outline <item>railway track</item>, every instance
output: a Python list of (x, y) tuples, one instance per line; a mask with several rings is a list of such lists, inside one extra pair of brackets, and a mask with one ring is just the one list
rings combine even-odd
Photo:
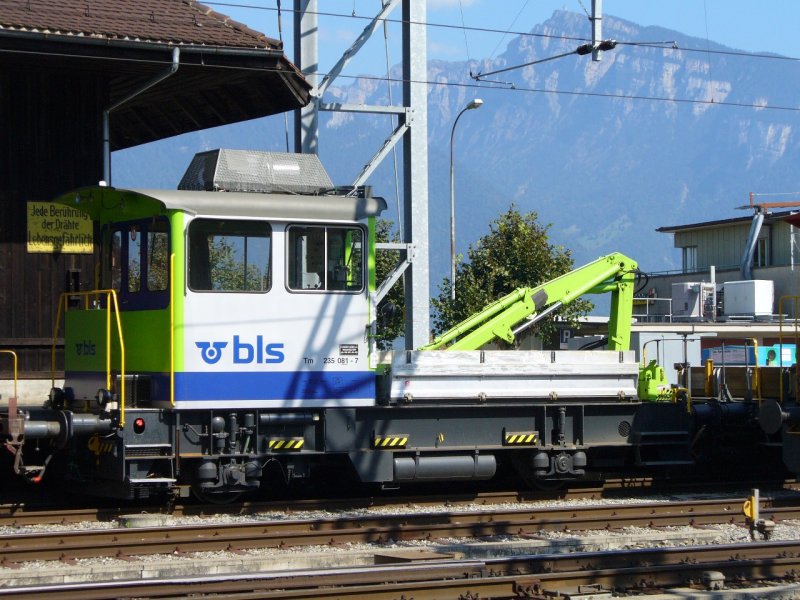
[(589, 499), (602, 497), (603, 488), (590, 488), (558, 494), (549, 493), (545, 494), (510, 492), (484, 492), (472, 494), (455, 494), (430, 496), (374, 497), (334, 500), (305, 500), (246, 502), (233, 503), (228, 505), (208, 504), (179, 504), (172, 506), (157, 505), (143, 506), (126, 506), (99, 508), (90, 507), (61, 509), (57, 508), (43, 508), (34, 506), (0, 505), (0, 527), (14, 527), (55, 524), (63, 525), (92, 521), (113, 521), (133, 512), (180, 517), (226, 515), (256, 515), (262, 513), (283, 513), (290, 514), (307, 511), (324, 510), (351, 510), (371, 508), (393, 508), (473, 504), (485, 505), (554, 499)]
[(386, 496), (373, 496), (333, 500), (295, 499), (291, 500), (240, 502), (227, 505), (209, 504), (142, 505), (138, 504), (117, 506), (64, 508), (38, 505), (34, 503), (0, 503), (0, 527), (17, 527), (35, 525), (63, 525), (92, 521), (115, 521), (123, 515), (133, 512), (171, 515), (177, 517), (199, 516), (203, 517), (222, 514), (237, 515), (253, 515), (266, 512), (283, 512), (288, 514), (314, 510), (351, 510), (360, 508), (456, 505), (469, 504), (494, 504), (554, 500), (600, 499), (641, 492), (666, 493), (684, 493), (694, 490), (709, 492), (717, 490), (760, 488), (764, 490), (800, 490), (800, 482), (794, 479), (781, 482), (769, 481), (724, 482), (714, 483), (658, 482), (648, 478), (618, 478), (606, 480), (601, 485), (584, 485), (556, 491), (492, 491), (453, 493), (446, 495)]
[[(480, 538), (490, 536), (535, 536), (543, 531), (613, 530), (628, 526), (650, 527), (691, 526), (744, 523), (742, 499), (734, 499), (622, 505), (584, 506), (577, 508), (493, 509), (428, 513), (378, 515), (319, 519), (253, 521), (229, 524), (168, 526), (130, 529), (104, 529), (20, 534), (0, 536), (0, 565), (7, 567), (30, 561), (71, 561), (81, 558), (129, 558), (133, 556), (214, 551), (240, 552), (253, 549), (324, 545), (335, 546), (348, 543), (386, 543), (390, 541), (431, 540), (446, 538)], [(800, 518), (800, 506), (775, 506), (771, 500), (763, 499), (761, 506), (762, 516), (777, 521)]]
[(553, 598), (556, 591), (582, 591), (582, 598), (605, 597), (611, 592), (646, 595), (676, 587), (688, 587), (681, 597), (693, 597), (693, 590), (756, 584), (763, 581), (794, 581), (800, 568), (800, 541), (725, 545), (528, 556), (482, 560), (454, 561), (427, 561), (418, 564), (380, 565), (361, 568), (333, 569), (163, 580), (88, 583), (9, 589), (0, 589), (0, 599), (12, 600), (57, 598), (61, 600), (100, 600), (123, 597), (150, 598), (186, 597), (201, 598), (212, 597), (216, 600), (254, 598), (274, 600), (312, 598), (391, 600), (412, 597), (416, 600), (452, 597), (489, 599), (522, 598), (536, 599)]

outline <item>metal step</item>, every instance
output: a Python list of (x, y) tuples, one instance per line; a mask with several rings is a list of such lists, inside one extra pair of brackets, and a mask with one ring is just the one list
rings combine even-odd
[(687, 446), (689, 439), (688, 433), (684, 431), (649, 431), (634, 433), (632, 437), (633, 441), (632, 443), (638, 446)]

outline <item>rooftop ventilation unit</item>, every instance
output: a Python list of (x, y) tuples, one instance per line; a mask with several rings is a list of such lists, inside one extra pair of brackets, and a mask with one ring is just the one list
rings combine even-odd
[(741, 281), (731, 281), (723, 283), (724, 295), (724, 312), (727, 317), (740, 317), (762, 319), (770, 319), (773, 313), (774, 295), (774, 282), (770, 280), (743, 280)]
[(243, 192), (313, 194), (320, 194), (333, 188), (332, 182), (316, 155), (222, 149), (196, 153), (178, 186), (179, 190)]
[(678, 320), (714, 320), (714, 302), (715, 284), (706, 282), (681, 282), (672, 284), (672, 316)]

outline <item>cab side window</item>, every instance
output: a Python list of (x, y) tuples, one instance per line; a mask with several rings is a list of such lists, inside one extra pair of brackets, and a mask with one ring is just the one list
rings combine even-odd
[(355, 227), (313, 226), (309, 227), (293, 226), (288, 229), (288, 260), (287, 287), (293, 291), (336, 291), (356, 293), (363, 291), (364, 235), (362, 229)]
[(141, 288), (142, 262), (142, 249), (141, 240), (142, 238), (140, 228), (136, 225), (131, 225), (128, 231), (129, 238), (128, 243), (128, 266), (127, 270), (128, 276), (128, 283), (127, 288), (128, 292), (139, 292)]
[(147, 230), (146, 239), (147, 289), (154, 292), (167, 290), (169, 281), (169, 223), (159, 219)]
[(116, 290), (123, 307), (128, 310), (165, 308), (169, 302), (169, 223), (164, 217), (133, 222), (112, 224), (106, 228), (103, 238), (104, 265), (102, 287)]
[(110, 283), (110, 287), (118, 292), (121, 292), (122, 270), (122, 233), (119, 229), (112, 233), (110, 241), (110, 248), (108, 253), (109, 261)]
[(195, 291), (222, 292), (267, 292), (271, 286), (271, 230), (268, 223), (261, 221), (246, 221), (219, 219), (194, 219), (189, 226), (189, 287)]

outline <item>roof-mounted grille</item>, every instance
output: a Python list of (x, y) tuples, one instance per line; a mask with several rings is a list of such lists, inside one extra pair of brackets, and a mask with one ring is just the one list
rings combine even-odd
[(178, 186), (179, 190), (243, 192), (315, 194), (321, 194), (335, 187), (316, 155), (222, 149), (217, 149), (198, 153), (194, 157)]

